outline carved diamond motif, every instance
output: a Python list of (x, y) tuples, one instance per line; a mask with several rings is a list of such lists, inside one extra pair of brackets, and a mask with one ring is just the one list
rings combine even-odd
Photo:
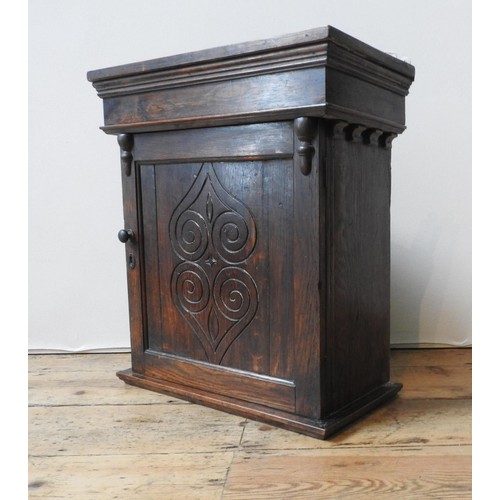
[(171, 282), (172, 297), (177, 308), (189, 324), (203, 347), (209, 361), (219, 365), (230, 346), (254, 318), (258, 305), (258, 291), (254, 280), (245, 267), (256, 245), (256, 228), (254, 219), (248, 208), (225, 189), (220, 182), (211, 163), (202, 165), (194, 182), (173, 213), (169, 225), (170, 239), (173, 249), (179, 260), (172, 273)]

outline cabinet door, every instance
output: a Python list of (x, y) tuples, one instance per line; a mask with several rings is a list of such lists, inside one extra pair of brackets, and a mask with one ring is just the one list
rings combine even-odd
[(289, 122), (136, 135), (134, 150), (141, 246), (144, 358), (144, 374), (173, 382), (295, 412), (295, 380), (301, 377), (295, 361), (302, 342), (298, 341), (295, 321), (294, 242), (296, 237), (294, 193), (293, 130)]

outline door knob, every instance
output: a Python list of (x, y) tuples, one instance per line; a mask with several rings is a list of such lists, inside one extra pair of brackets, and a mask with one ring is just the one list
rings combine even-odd
[(126, 243), (127, 241), (135, 239), (134, 238), (134, 234), (132, 230), (122, 229), (118, 232), (118, 238), (122, 243)]

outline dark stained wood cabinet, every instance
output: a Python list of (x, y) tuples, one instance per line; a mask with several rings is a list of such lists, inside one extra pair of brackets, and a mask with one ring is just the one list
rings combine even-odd
[(118, 234), (126, 249), (133, 367), (117, 374), (127, 383), (176, 396), (323, 439), (397, 393), (401, 386), (389, 381), (389, 341), (391, 141), (404, 130), (404, 100), (414, 76), (414, 68), (329, 26), (268, 40), (230, 46), (93, 71), (87, 74), (104, 103), (104, 132), (117, 135), (121, 151), (125, 227)]

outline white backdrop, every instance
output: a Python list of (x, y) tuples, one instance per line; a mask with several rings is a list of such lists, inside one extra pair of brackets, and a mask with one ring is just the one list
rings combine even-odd
[(102, 103), (85, 77), (88, 70), (234, 43), (272, 37), (329, 24), (384, 51), (408, 57), (416, 67), (416, 79), (407, 98), (407, 131), (393, 142), (391, 343), (396, 344), (425, 343), (463, 345), (471, 344), (471, 4), (465, 0), (360, 0), (353, 2), (334, 0), (251, 0), (244, 2), (225, 0), (175, 0), (29, 0), (29, 349), (74, 350), (127, 348), (129, 344), (125, 256), (115, 234), (122, 224), (119, 152), (115, 138), (102, 133)]

